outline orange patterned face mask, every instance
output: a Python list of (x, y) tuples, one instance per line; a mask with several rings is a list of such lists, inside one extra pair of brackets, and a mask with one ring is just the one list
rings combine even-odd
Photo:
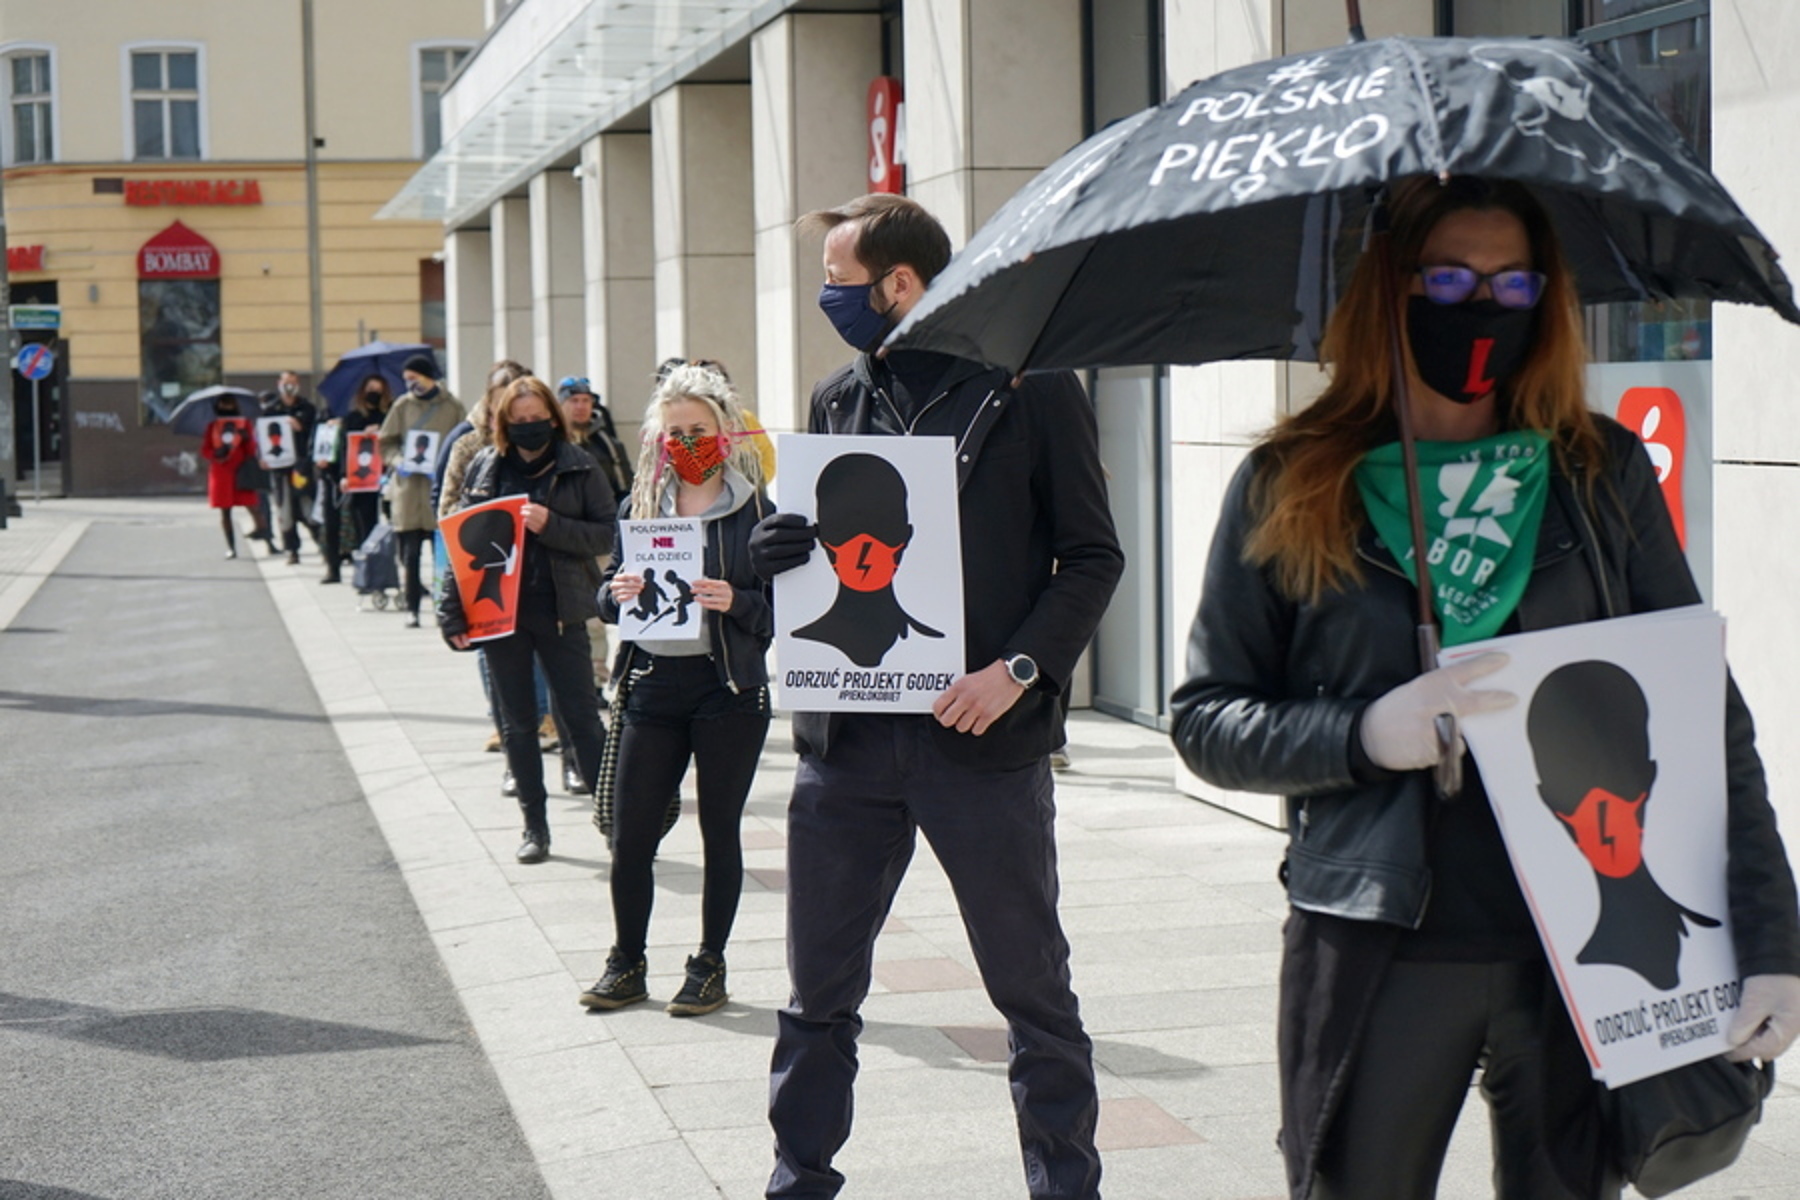
[(1648, 792), (1642, 793), (1634, 800), (1627, 800), (1601, 788), (1593, 788), (1585, 796), (1572, 815), (1556, 814), (1571, 828), (1577, 847), (1597, 873), (1612, 878), (1624, 878), (1636, 872), (1642, 864), (1642, 822), (1640, 811)]
[(664, 441), (664, 451), (680, 479), (691, 485), (698, 485), (720, 472), (726, 464), (725, 456), (729, 443), (723, 435), (694, 437), (680, 434), (669, 434)]
[(860, 534), (837, 545), (823, 543), (830, 555), (833, 568), (843, 586), (859, 592), (875, 592), (889, 587), (897, 571), (900, 556), (906, 545), (889, 545), (867, 534)]

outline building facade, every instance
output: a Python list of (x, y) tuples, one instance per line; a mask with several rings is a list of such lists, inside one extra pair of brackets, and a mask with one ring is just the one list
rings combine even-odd
[[(40, 385), (35, 423), (28, 384), (14, 374), (12, 405), (0, 405), (0, 451), (17, 481), (43, 461), (51, 490), (87, 495), (201, 491), (206, 478), (192, 439), (172, 437), (163, 424), (173, 405), (193, 390), (219, 382), (265, 389), (284, 368), (309, 375), (371, 337), (442, 343), (442, 229), (432, 222), (376, 222), (373, 215), (439, 146), (438, 106), (444, 83), (483, 33), (482, 0), (395, 0), (372, 6), (344, 0), (253, 4), (224, 0), (98, 0), (76, 5), (0, 0), (0, 70), (11, 108), (0, 128), (11, 301), (60, 310), (58, 328), (18, 330), (19, 339), (49, 341), (57, 355), (54, 373)], [(310, 7), (315, 48), (316, 186), (308, 189), (302, 14)], [(315, 262), (321, 363), (314, 363)]]
[[(796, 216), (881, 187), (900, 188), (934, 210), (959, 245), (1024, 182), (1085, 135), (1226, 67), (1343, 42), (1347, 23), (1339, 0), (706, 0), (522, 0), (492, 10), (485, 39), (444, 92), (443, 147), (382, 211), (388, 217), (442, 221), (451, 382), (468, 391), (495, 357), (519, 357), (545, 375), (590, 375), (626, 424), (641, 413), (654, 363), (673, 354), (721, 359), (771, 429), (800, 427), (811, 383), (844, 361), (846, 350), (816, 308), (819, 248), (792, 233)], [(1760, 719), (1777, 803), (1800, 819), (1789, 783), (1800, 773), (1800, 751), (1778, 735), (1795, 707), (1780, 684), (1800, 663), (1800, 633), (1786, 617), (1790, 559), (1764, 544), (1788, 504), (1800, 503), (1800, 432), (1786, 415), (1786, 366), (1800, 366), (1800, 333), (1759, 309), (1689, 304), (1611, 306), (1591, 314), (1593, 403), (1634, 423), (1672, 464), (1690, 557), (1709, 597), (1730, 617), (1737, 672)], [(1165, 726), (1219, 499), (1254, 434), (1315, 394), (1321, 375), (1312, 365), (1248, 362), (1193, 368), (1095, 371), (1089, 378), (1129, 569), (1093, 648), (1081, 698), (1123, 719)], [(1776, 246), (1800, 247), (1800, 209), (1782, 199), (1796, 172), (1767, 140), (1800, 113), (1800, 13), (1780, 0), (1735, 0), (1715, 17), (1710, 0), (1363, 0), (1368, 34), (1553, 35), (1603, 42), (1705, 157)], [(1223, 795), (1183, 778), (1193, 793), (1265, 820), (1279, 819), (1271, 798)]]

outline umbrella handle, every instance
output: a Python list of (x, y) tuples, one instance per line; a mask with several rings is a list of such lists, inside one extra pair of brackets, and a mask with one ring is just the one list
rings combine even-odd
[(1366, 40), (1362, 19), (1360, 0), (1346, 0), (1349, 40), (1353, 43), (1358, 43)]

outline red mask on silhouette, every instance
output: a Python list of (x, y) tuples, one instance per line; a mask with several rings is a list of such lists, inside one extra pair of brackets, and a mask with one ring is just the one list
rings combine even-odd
[(874, 592), (890, 587), (906, 544), (889, 545), (867, 534), (860, 534), (837, 545), (822, 543), (830, 555), (833, 568), (843, 586), (859, 592)]
[(1578, 848), (1597, 873), (1612, 878), (1624, 878), (1636, 872), (1642, 865), (1642, 823), (1640, 811), (1648, 793), (1640, 793), (1635, 800), (1626, 800), (1602, 788), (1597, 787), (1588, 791), (1572, 815), (1555, 814), (1571, 828)]
[(665, 437), (664, 449), (679, 478), (690, 485), (698, 485), (724, 469), (728, 442), (723, 436), (697, 437), (676, 434)]

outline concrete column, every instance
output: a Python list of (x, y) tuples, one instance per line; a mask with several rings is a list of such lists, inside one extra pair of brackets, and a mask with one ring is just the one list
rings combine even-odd
[[(1323, 385), (1324, 377), (1315, 365), (1255, 361), (1171, 369), (1169, 383), (1171, 439), (1168, 519), (1173, 553), (1169, 564), (1172, 627), (1165, 670), (1172, 681), (1184, 678), (1185, 632), (1199, 599), (1205, 557), (1225, 489), (1253, 439), (1283, 414), (1309, 402)], [(1346, 31), (1343, 5), (1298, 5), (1269, 0), (1164, 0), (1165, 75), (1170, 96), (1219, 71), (1261, 60), (1344, 43)], [(1432, 33), (1432, 0), (1364, 0), (1364, 24), (1369, 36)], [(1176, 763), (1177, 784), (1184, 791), (1267, 823), (1281, 823), (1280, 802), (1271, 797), (1226, 793), (1202, 784)]]
[(710, 358), (724, 363), (743, 398), (754, 406), (756, 377), (754, 233), (750, 182), (752, 177), (751, 86), (732, 84), (682, 84), (662, 91), (652, 101), (652, 155), (657, 359), (676, 355)]
[(908, 193), (935, 213), (959, 248), (1006, 199), (1082, 137), (1081, 91), (1077, 86), (1052, 86), (1048, 81), (1082, 78), (1081, 5), (1073, 0), (905, 0)]
[[(1791, 597), (1800, 586), (1800, 557), (1771, 549), (1770, 532), (1788, 527), (1800, 501), (1800, 430), (1794, 422), (1792, 381), (1800, 377), (1800, 335), (1773, 313), (1760, 307), (1714, 305), (1714, 600), (1730, 621), (1731, 665), (1765, 735), (1758, 743), (1769, 775), (1769, 793), (1791, 842), (1800, 817), (1794, 786), (1800, 779), (1800, 743), (1766, 732), (1790, 728), (1800, 713), (1790, 682), (1800, 665), (1800, 629), (1795, 626)], [(1772, 131), (1791, 126), (1800, 98), (1800, 13), (1782, 0), (1737, 0), (1714, 10), (1713, 36), (1713, 169), (1758, 228), (1786, 257), (1782, 262), (1791, 278), (1800, 272), (1800, 207), (1792, 203), (1800, 167), (1770, 139)]]
[(797, 238), (792, 223), (806, 212), (838, 205), (868, 191), (865, 108), (868, 85), (880, 72), (881, 23), (875, 15), (792, 14), (773, 21), (752, 36), (752, 60), (757, 393), (760, 398), (759, 415), (768, 428), (804, 429), (811, 385), (846, 361), (851, 353), (817, 308), (816, 295), (822, 276), (819, 240)]
[(642, 418), (655, 365), (655, 305), (650, 134), (608, 132), (592, 139), (582, 147), (582, 198), (583, 252), (586, 307), (586, 369), (628, 445), (635, 446), (634, 433)]
[(529, 362), (539, 376), (553, 383), (562, 376), (583, 371), (585, 357), (581, 188), (572, 171), (552, 168), (532, 177), (528, 190), (531, 292), (533, 342)]
[(490, 249), (490, 232), (486, 229), (459, 229), (448, 232), (445, 239), (446, 324), (448, 388), (466, 407), (472, 404), (485, 384), (486, 371), (494, 358), (494, 332), (493, 273)]
[(524, 196), (512, 196), (498, 201), (490, 208), (494, 359), (515, 359), (535, 368), (530, 360), (534, 351), (529, 200)]

